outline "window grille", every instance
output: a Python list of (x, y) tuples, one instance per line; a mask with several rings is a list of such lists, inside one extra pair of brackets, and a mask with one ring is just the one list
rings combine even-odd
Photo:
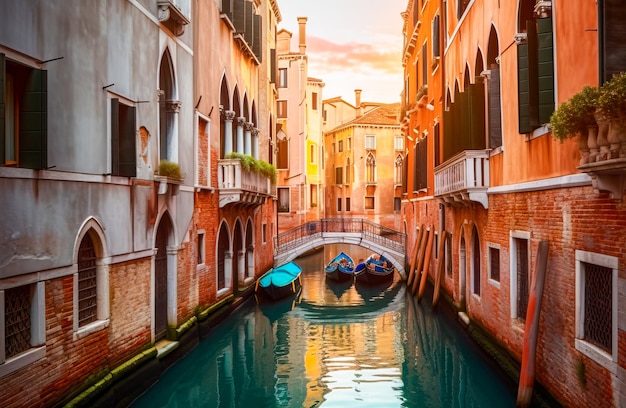
[(596, 265), (583, 262), (585, 279), (584, 308), (584, 339), (608, 352), (612, 354), (612, 272), (611, 268)]
[(529, 293), (528, 249), (527, 240), (516, 238), (517, 264), (517, 274), (518, 296), (517, 315), (520, 320), (525, 320), (527, 312)]
[(87, 233), (80, 244), (78, 258), (78, 316), (78, 325), (81, 327), (96, 320), (97, 318), (97, 298), (96, 257), (95, 248), (92, 239)]
[(6, 358), (9, 358), (29, 349), (31, 346), (31, 286), (22, 286), (15, 288), (5, 290), (5, 352)]

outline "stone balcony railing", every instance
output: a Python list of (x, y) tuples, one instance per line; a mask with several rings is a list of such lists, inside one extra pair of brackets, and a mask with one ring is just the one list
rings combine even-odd
[(233, 203), (255, 205), (259, 205), (265, 202), (265, 199), (271, 195), (271, 183), (269, 178), (257, 172), (245, 170), (241, 163), (241, 159), (220, 159), (218, 162), (218, 178), (219, 200), (219, 207), (221, 208)]
[(487, 191), (489, 187), (489, 155), (487, 150), (467, 150), (458, 154), (443, 164), (435, 168), (435, 184), (434, 195), (447, 203), (455, 205), (468, 205), (472, 202), (479, 202), (486, 210), (488, 206)]

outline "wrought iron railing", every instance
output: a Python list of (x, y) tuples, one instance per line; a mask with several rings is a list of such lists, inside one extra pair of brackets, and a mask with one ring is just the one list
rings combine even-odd
[(404, 252), (406, 245), (406, 236), (405, 234), (361, 218), (333, 218), (331, 219), (324, 219), (308, 222), (290, 230), (282, 233), (274, 238), (274, 242), (276, 250), (276, 255), (295, 249), (312, 240), (319, 238), (322, 233), (360, 233), (365, 239), (398, 252)]

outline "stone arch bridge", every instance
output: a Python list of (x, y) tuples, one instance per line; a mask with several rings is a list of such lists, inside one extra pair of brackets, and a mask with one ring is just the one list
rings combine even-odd
[(390, 260), (402, 278), (406, 279), (405, 265), (406, 261), (406, 234), (394, 230), (361, 218), (334, 218), (311, 221), (283, 233), (274, 238), (275, 244), (274, 266), (278, 266), (290, 261), (306, 252), (327, 244), (335, 244), (340, 243), (357, 245), (371, 250), (384, 256)]

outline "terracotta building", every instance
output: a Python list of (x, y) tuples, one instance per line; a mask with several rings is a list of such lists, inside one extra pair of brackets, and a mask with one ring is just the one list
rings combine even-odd
[[(538, 330), (535, 378), (554, 399), (567, 406), (626, 406), (626, 291), (626, 215), (623, 176), (626, 171), (619, 148), (611, 156), (608, 144), (596, 146), (579, 145), (576, 136), (563, 142), (554, 138), (548, 125), (552, 111), (586, 85), (599, 86), (614, 73), (626, 70), (625, 46), (617, 39), (624, 23), (623, 6), (613, 1), (583, 2), (573, 7), (566, 0), (513, 2), (481, 1), (434, 2), (411, 0), (404, 14), (405, 56), (404, 133), (408, 149), (401, 214), (409, 240), (409, 254), (421, 227), (432, 227), (438, 236), (445, 230), (449, 237), (441, 252), (434, 250), (430, 272), (439, 261), (445, 264), (442, 284), (467, 324), (482, 329), (518, 363), (522, 360), (524, 338), (529, 329), (527, 312), (532, 284), (538, 275), (541, 242), (547, 241), (547, 264)], [(588, 148), (601, 152), (585, 160)]]
[(355, 90), (356, 103), (355, 107), (338, 97), (324, 100), (324, 118), (325, 184), (326, 184), (324, 217), (329, 218), (347, 217), (364, 218), (387, 227), (396, 229), (401, 226), (395, 214), (400, 208), (400, 195), (396, 193), (396, 186), (401, 186), (404, 151), (404, 140), (401, 133), (399, 120), (400, 104), (361, 103), (361, 90)]

